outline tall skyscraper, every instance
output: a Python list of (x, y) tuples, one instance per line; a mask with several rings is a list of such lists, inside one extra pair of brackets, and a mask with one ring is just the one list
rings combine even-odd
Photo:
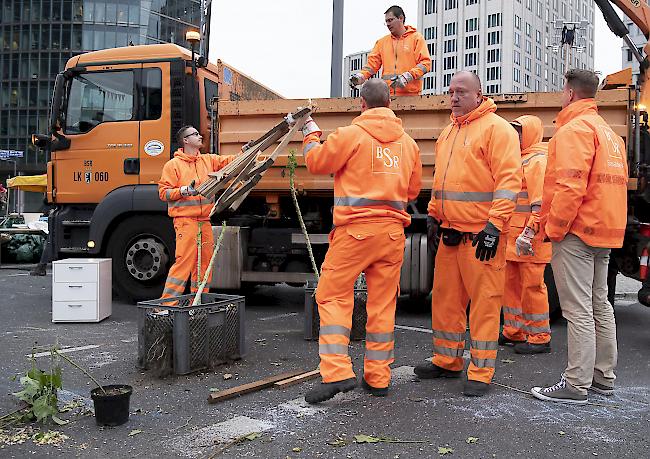
[[(423, 94), (442, 94), (447, 92), (452, 75), (459, 70), (473, 70), (482, 80), (484, 93), (509, 93), (539, 91), (556, 91), (562, 88), (566, 60), (569, 68), (581, 68), (594, 69), (594, 2), (585, 0), (418, 0), (417, 28), (423, 34), (432, 58), (432, 70), (423, 77)], [(572, 40), (573, 48), (566, 56), (567, 47), (561, 46), (564, 37), (565, 41)], [(578, 28), (574, 34), (561, 33), (565, 21), (569, 32), (576, 24)]]
[[(46, 157), (30, 144), (30, 134), (37, 132), (45, 133), (50, 100), (56, 75), (62, 70), (69, 58), (82, 52), (122, 46), (172, 42), (185, 46), (185, 31), (189, 28), (198, 29), (200, 20), (200, 0), (1, 0), (0, 5), (0, 150), (11, 150), (24, 153), (9, 159), (17, 161), (17, 170), (25, 174), (44, 173)], [(0, 160), (0, 179), (4, 182), (8, 175), (13, 175), (14, 163)]]

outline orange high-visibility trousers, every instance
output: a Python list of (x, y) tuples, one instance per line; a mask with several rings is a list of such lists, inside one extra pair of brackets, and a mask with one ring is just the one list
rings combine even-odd
[(503, 335), (511, 340), (520, 341), (527, 341), (532, 344), (542, 344), (550, 342), (549, 306), (546, 286), (544, 280), (545, 263), (525, 263), (513, 261), (507, 261), (506, 270), (506, 288), (504, 293), (503, 304), (504, 324)]
[(466, 311), (468, 303), (471, 299), (469, 318), (470, 334), (470, 362), (467, 372), (468, 379), (489, 383), (494, 375), (498, 344), (501, 304), (505, 280), (505, 259), (506, 235), (502, 233), (498, 246), (496, 256), (487, 262), (482, 262), (475, 257), (475, 249), (470, 238), (466, 236), (458, 246), (450, 247), (440, 243), (435, 260), (434, 282), (432, 296), (432, 322), (434, 353), (432, 362), (437, 366), (453, 371), (461, 371), (464, 366), (463, 354), (464, 350), (467, 319)]
[(394, 326), (396, 303), (405, 240), (403, 224), (392, 221), (388, 223), (353, 223), (335, 228), (330, 235), (330, 245), (322, 266), (322, 272), (316, 292), (320, 320), (319, 353), (321, 361), (320, 370), (323, 382), (329, 383), (355, 377), (348, 351), (354, 304), (354, 284), (361, 271), (365, 272), (367, 285), (367, 301), (366, 346), (364, 362), (364, 378), (369, 385), (378, 388), (388, 387), (390, 380), (390, 365), (394, 360)]
[[(214, 249), (214, 242), (211, 224), (209, 220), (199, 220), (189, 217), (175, 217), (173, 221), (176, 237), (175, 261), (168, 274), (162, 298), (169, 298), (183, 295), (187, 279), (191, 277), (191, 291), (196, 292), (199, 284), (205, 273)], [(199, 225), (201, 232), (201, 258), (200, 279), (197, 279), (198, 247), (197, 243), (199, 230)], [(211, 274), (208, 278), (208, 284), (211, 278)]]

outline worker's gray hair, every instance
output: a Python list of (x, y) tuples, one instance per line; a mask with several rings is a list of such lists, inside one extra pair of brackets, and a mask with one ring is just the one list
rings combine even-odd
[(189, 129), (195, 127), (191, 125), (185, 125), (178, 130), (176, 134), (176, 140), (180, 148), (181, 147), (183, 146), (183, 140), (185, 136), (185, 132)]
[(577, 94), (579, 98), (591, 98), (595, 97), (599, 84), (599, 78), (594, 71), (583, 69), (570, 69), (565, 74), (566, 84)]
[(381, 79), (374, 78), (365, 82), (361, 87), (360, 94), (361, 98), (365, 101), (368, 108), (385, 107), (389, 107), (390, 103), (390, 90), (388, 84)]

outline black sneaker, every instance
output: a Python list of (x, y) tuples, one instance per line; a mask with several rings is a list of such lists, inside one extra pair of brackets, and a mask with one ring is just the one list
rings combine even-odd
[(367, 383), (367, 381), (363, 377), (361, 381), (362, 388), (368, 392), (372, 395), (378, 397), (383, 397), (387, 396), (388, 392), (388, 387), (382, 388), (378, 388), (374, 387)]
[(564, 403), (573, 404), (578, 404), (582, 405), (588, 403), (587, 395), (583, 394), (568, 383), (566, 381), (563, 374), (561, 380), (556, 384), (552, 386), (544, 388), (540, 387), (533, 387), (531, 390), (532, 395), (540, 400)]
[(356, 378), (349, 378), (344, 380), (331, 383), (322, 383), (317, 387), (308, 392), (305, 396), (305, 399), (308, 403), (313, 404), (319, 403), (330, 399), (340, 392), (347, 392), (352, 390), (357, 386), (357, 382)]
[(463, 394), (467, 396), (472, 396), (477, 397), (485, 395), (488, 392), (490, 385), (486, 383), (480, 381), (472, 380), (467, 380), (464, 386), (463, 390)]
[(462, 371), (454, 371), (445, 369), (427, 361), (428, 362), (415, 366), (414, 371), (415, 375), (422, 379), (450, 378), (460, 378)]
[(500, 333), (499, 336), (498, 340), (498, 344), (503, 346), (504, 345), (511, 344), (515, 345), (520, 343), (524, 343), (527, 341), (513, 340)]
[(524, 343), (519, 343), (514, 346), (514, 352), (518, 354), (528, 354), (551, 353), (551, 348), (550, 343), (538, 344), (534, 344), (526, 342)]
[(612, 386), (602, 384), (595, 382), (597, 381), (592, 381), (592, 385), (587, 389), (589, 390), (602, 395), (610, 396), (614, 394), (614, 387)]

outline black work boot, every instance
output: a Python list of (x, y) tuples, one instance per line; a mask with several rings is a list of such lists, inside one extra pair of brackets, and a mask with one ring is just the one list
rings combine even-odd
[(501, 345), (513, 344), (514, 345), (521, 343), (525, 343), (527, 341), (513, 340), (500, 333), (498, 340), (498, 344)]
[(318, 386), (310, 391), (305, 395), (305, 399), (308, 403), (313, 404), (319, 403), (330, 399), (340, 392), (347, 392), (353, 390), (357, 385), (356, 378), (349, 378), (344, 380), (331, 383), (322, 383)]
[(480, 381), (472, 380), (467, 380), (464, 386), (463, 393), (464, 395), (477, 397), (485, 395), (488, 391), (490, 385), (486, 383)]
[(460, 378), (462, 371), (454, 371), (445, 369), (427, 361), (425, 363), (415, 366), (414, 371), (415, 375), (422, 379), (450, 378)]
[(520, 354), (528, 354), (551, 353), (551, 348), (550, 343), (536, 344), (526, 342), (524, 343), (515, 344), (514, 349), (515, 353)]
[(367, 383), (368, 382), (364, 379), (366, 378), (362, 378), (361, 384), (363, 389), (368, 392), (372, 395), (378, 397), (382, 397), (387, 396), (388, 392), (388, 387), (384, 388), (378, 388), (374, 387)]

